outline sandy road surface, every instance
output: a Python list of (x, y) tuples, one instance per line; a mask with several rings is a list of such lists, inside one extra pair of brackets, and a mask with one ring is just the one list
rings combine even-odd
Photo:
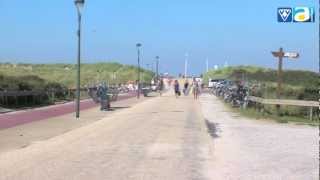
[[(283, 179), (288, 180), (309, 180), (318, 179), (317, 129), (305, 126), (283, 125), (271, 122), (250, 120), (239, 117), (227, 110), (219, 100), (212, 96), (204, 95), (198, 101), (194, 101), (191, 97), (175, 99), (172, 95), (166, 94), (165, 96), (149, 99), (130, 108), (115, 112), (110, 116), (91, 124), (42, 142), (35, 143), (25, 148), (0, 154), (0, 179), (21, 180), (27, 179), (38, 180), (50, 179), (55, 180), (73, 179), (78, 180), (84, 179), (97, 180), (105, 179), (109, 180), (140, 179), (151, 180), (155, 179), (174, 180), (200, 180), (204, 179), (225, 180), (249, 180), (253, 179), (262, 180), (266, 179), (271, 180)], [(209, 128), (210, 137), (206, 125), (206, 120)]]
[(213, 160), (210, 166), (211, 167), (210, 176), (216, 179), (242, 179), (247, 180), (251, 179), (264, 180), (315, 180), (319, 179), (318, 175), (319, 165), (319, 155), (318, 151), (319, 145), (318, 128), (298, 125), (280, 124), (268, 121), (249, 120), (238, 115), (228, 111), (216, 97), (207, 95), (201, 96), (201, 104), (204, 116), (212, 127), (212, 135), (214, 138)]
[(25, 148), (31, 145), (40, 141), (44, 141), (51, 138), (68, 132), (90, 124), (98, 121), (106, 117), (111, 116), (115, 113), (124, 109), (132, 107), (136, 104), (151, 98), (151, 97), (146, 98), (142, 97), (138, 100), (137, 98), (132, 98), (124, 99), (120, 101), (112, 102), (111, 107), (113, 111), (100, 111), (100, 107), (97, 105), (89, 109), (81, 111), (80, 119), (76, 119), (74, 113), (70, 113), (65, 115), (60, 116), (50, 117), (46, 119), (38, 121), (33, 121), (29, 123), (19, 125), (11, 128), (5, 129), (0, 129), (0, 154), (4, 152), (11, 151), (17, 149)]
[(107, 117), (97, 122), (45, 141), (37, 143), (23, 149), (7, 152), (0, 155), (0, 179), (20, 180), (27, 179), (37, 180), (52, 179), (75, 179), (79, 180), (83, 179), (87, 180), (100, 179), (116, 180), (127, 179), (179, 179), (183, 180), (190, 179), (206, 179), (208, 172), (208, 163), (210, 159), (210, 141), (201, 112), (199, 103), (190, 98), (181, 98), (177, 100), (171, 94), (166, 96), (154, 98), (143, 102), (131, 108), (122, 110), (114, 113), (112, 117)]

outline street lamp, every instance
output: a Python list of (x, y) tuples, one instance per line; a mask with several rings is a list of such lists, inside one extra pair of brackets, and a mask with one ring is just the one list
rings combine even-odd
[(187, 76), (188, 66), (188, 59), (189, 55), (187, 52), (185, 55), (185, 70), (184, 75), (186, 80), (187, 78), (188, 74)]
[(78, 30), (77, 34), (78, 38), (78, 42), (77, 67), (77, 80), (76, 100), (76, 118), (78, 119), (80, 116), (80, 68), (81, 50), (81, 19), (82, 11), (84, 6), (85, 0), (75, 0), (74, 2), (77, 9), (78, 15)]
[(140, 43), (138, 43), (136, 44), (137, 50), (138, 55), (137, 53), (138, 57), (138, 71), (137, 69), (138, 73), (138, 81), (137, 79), (138, 83), (137, 97), (139, 100), (140, 96), (140, 47), (143, 45)]
[(159, 58), (161, 57), (157, 56), (156, 57), (156, 79), (158, 82), (159, 78)]

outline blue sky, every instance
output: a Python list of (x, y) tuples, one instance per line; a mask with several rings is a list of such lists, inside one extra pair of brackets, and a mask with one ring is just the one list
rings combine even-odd
[[(173, 0), (160, 0), (156, 1), (144, 0), (116, 0), (112, 1), (94, 0), (87, 0), (83, 14), (83, 63), (90, 63), (101, 61), (116, 61), (121, 63), (136, 64), (136, 51), (135, 44), (140, 41), (143, 45), (142, 50), (143, 64), (154, 62), (155, 56), (159, 55), (161, 59), (160, 67), (162, 72), (167, 71), (173, 73), (183, 72), (185, 53), (189, 54), (189, 67), (192, 74), (197, 74), (205, 70), (205, 61), (208, 57), (210, 68), (216, 64), (221, 66), (227, 61), (229, 65), (255, 65), (276, 68), (278, 62), (272, 57), (270, 52), (277, 49), (281, 46), (288, 51), (300, 51), (301, 57), (297, 60), (286, 60), (284, 65), (285, 69), (304, 69), (318, 71), (318, 18), (316, 23), (292, 23), (288, 24), (278, 23), (276, 13), (278, 7), (287, 6), (291, 7), (300, 6), (310, 6), (316, 8), (316, 18), (318, 14), (318, 0), (267, 0), (263, 1), (257, 0), (228, 1), (222, 0)], [(76, 11), (72, 0), (56, 0), (52, 1), (42, 0), (0, 0), (0, 62), (49, 63), (76, 63)]]

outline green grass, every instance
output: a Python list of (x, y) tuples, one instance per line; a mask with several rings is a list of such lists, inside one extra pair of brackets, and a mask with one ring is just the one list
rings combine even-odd
[(245, 117), (247, 117), (251, 119), (264, 120), (273, 120), (279, 123), (294, 123), (300, 125), (307, 125), (316, 126), (320, 125), (319, 122), (319, 120), (315, 120), (318, 118), (314, 118), (314, 120), (312, 121), (307, 117), (301, 117), (291, 116), (283, 115), (285, 116), (280, 116), (272, 114), (264, 113), (258, 111), (252, 108), (243, 109), (233, 108), (230, 105), (229, 108), (232, 108), (234, 112), (236, 112), (240, 114)]

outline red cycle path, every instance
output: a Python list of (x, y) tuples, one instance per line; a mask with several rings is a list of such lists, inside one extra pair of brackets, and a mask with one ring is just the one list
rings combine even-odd
[[(73, 102), (69, 102), (69, 103), (57, 105), (50, 106), (41, 108), (33, 109), (25, 111), (19, 111), (0, 115), (0, 129), (4, 129), (14, 127), (18, 125), (24, 124), (36, 121), (38, 121), (50, 118), (67, 114), (75, 112), (75, 103)], [(81, 101), (80, 105), (80, 109), (83, 110), (89, 109), (97, 106), (100, 104), (97, 104), (90, 99), (91, 100), (85, 100)], [(119, 96), (118, 99), (119, 100), (127, 99), (135, 96), (135, 94), (130, 93), (130, 94)]]

